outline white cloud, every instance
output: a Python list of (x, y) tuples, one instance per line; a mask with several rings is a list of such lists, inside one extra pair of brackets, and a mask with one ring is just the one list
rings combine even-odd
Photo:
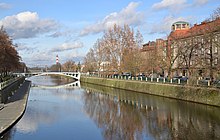
[(25, 45), (27, 44), (21, 43), (16, 43), (17, 47), (16, 45), (16, 50), (19, 51), (28, 51), (30, 48)]
[(34, 51), (35, 50), (37, 49), (34, 47), (28, 47), (28, 45), (24, 43), (18, 43), (20, 42), (16, 43), (17, 47), (16, 45), (16, 49), (19, 53), (32, 54)]
[(37, 66), (42, 67), (40, 66), (44, 67), (46, 65), (51, 64), (55, 64), (56, 62), (56, 55), (52, 53), (45, 51), (46, 52), (40, 51), (42, 52), (37, 51), (39, 52), (35, 52), (30, 55), (26, 56), (27, 57), (22, 57), (23, 61), (25, 62), (28, 67), (33, 67)]
[(152, 8), (156, 10), (164, 9), (168, 8), (175, 9), (178, 7), (184, 6), (186, 4), (186, 0), (162, 0), (161, 2), (153, 4)]
[(0, 3), (0, 9), (9, 9), (11, 6), (9, 4), (5, 3)]
[(2, 24), (11, 37), (15, 39), (24, 38), (30, 38), (35, 37), (38, 35), (46, 33), (53, 31), (57, 28), (58, 24), (53, 20), (47, 19), (40, 19), (37, 13), (36, 12), (32, 12), (26, 11), (28, 12), (23, 12), (16, 15), (8, 16), (1, 20), (0, 21), (0, 26), (2, 26)]
[(154, 24), (151, 26), (152, 28), (150, 32), (150, 34), (159, 33), (164, 34), (168, 34), (171, 30), (171, 25), (175, 22), (180, 21), (184, 21), (188, 22), (190, 21), (190, 17), (185, 18), (181, 17), (176, 18), (170, 15), (171, 16), (168, 16), (163, 19), (162, 20), (161, 22)]
[(53, 48), (52, 47), (51, 52), (60, 52), (64, 51), (71, 50), (78, 48), (82, 48), (83, 47), (83, 43), (78, 41), (76, 41), (72, 43), (64, 43), (61, 45), (55, 48)]
[(152, 8), (155, 10), (159, 10), (166, 9), (171, 10), (173, 12), (177, 12), (185, 8), (190, 8), (188, 7), (192, 8), (196, 6), (201, 6), (206, 4), (211, 0), (193, 0), (190, 4), (190, 1), (184, 0), (161, 0), (163, 1), (153, 4)]
[(95, 34), (103, 31), (111, 27), (115, 24), (119, 25), (123, 25), (126, 24), (136, 26), (141, 24), (143, 20), (144, 16), (144, 13), (142, 12), (137, 11), (136, 9), (139, 5), (139, 3), (135, 2), (131, 2), (127, 7), (123, 9), (119, 12), (115, 12), (108, 15), (102, 20), (95, 23), (86, 27), (81, 31), (80, 35), (83, 36), (90, 34)]
[(194, 4), (195, 6), (199, 6), (207, 4), (209, 1), (210, 0), (194, 0)]
[(54, 57), (56, 56), (52, 57), (53, 55), (47, 52), (38, 52), (40, 53), (35, 53), (33, 56), (32, 54), (33, 58), (32, 56), (31, 61), (37, 61), (35, 62), (44, 61), (51, 61), (54, 59), (52, 58), (56, 58)]

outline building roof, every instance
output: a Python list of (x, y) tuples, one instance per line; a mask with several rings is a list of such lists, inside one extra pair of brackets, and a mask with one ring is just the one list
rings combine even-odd
[(192, 27), (186, 30), (175, 30), (170, 33), (169, 38), (171, 39), (175, 39), (188, 38), (186, 37), (201, 35), (208, 32), (213, 32), (219, 30), (220, 30), (220, 18), (218, 19), (216, 19), (216, 20), (207, 22), (205, 21), (198, 25), (196, 24)]
[(190, 24), (188, 22), (182, 21), (178, 21), (176, 22), (175, 22), (171, 25), (178, 24)]

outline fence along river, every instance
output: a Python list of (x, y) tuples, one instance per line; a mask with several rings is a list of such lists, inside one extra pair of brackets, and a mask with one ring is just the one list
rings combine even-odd
[[(176, 100), (128, 91), (104, 87), (90, 84), (80, 83), (81, 88), (73, 86), (72, 88), (68, 87), (52, 88), (40, 88), (40, 86), (31, 88), (27, 109), (22, 119), (9, 131), (0, 139), (9, 140), (21, 140), (30, 139), (34, 140), (43, 139), (51, 139), (55, 140), (62, 139), (114, 139), (142, 139), (146, 140), (161, 139), (220, 139), (220, 108), (209, 106)], [(73, 82), (71, 80), (59, 77), (47, 76), (41, 76), (31, 79), (34, 84), (44, 86), (48, 85), (53, 86), (64, 85)]]

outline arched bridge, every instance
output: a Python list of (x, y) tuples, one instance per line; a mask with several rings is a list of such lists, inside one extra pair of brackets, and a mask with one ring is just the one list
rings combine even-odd
[(80, 72), (38, 72), (34, 73), (19, 73), (22, 75), (26, 77), (38, 76), (49, 75), (56, 75), (67, 76), (72, 78), (76, 80), (80, 80), (80, 74), (81, 76)]
[(80, 81), (74, 81), (74, 82), (63, 85), (49, 86), (44, 85), (40, 85), (32, 84), (32, 87), (37, 88), (50, 88), (54, 89), (65, 88), (80, 88), (81, 86), (80, 85)]

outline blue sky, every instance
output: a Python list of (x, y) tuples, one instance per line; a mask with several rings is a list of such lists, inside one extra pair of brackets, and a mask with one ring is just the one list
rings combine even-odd
[(147, 0), (143, 1), (115, 0), (107, 1), (95, 0), (91, 1), (87, 0), (34, 0), (30, 1), (24, 0), (0, 0), (0, 27), (2, 24), (13, 40), (18, 46), (17, 50), (26, 64), (31, 67), (36, 66), (48, 66), (55, 64), (56, 56), (58, 53), (61, 64), (68, 60), (80, 61), (85, 56), (89, 49), (93, 46), (97, 39), (102, 37), (103, 31), (115, 24), (122, 25), (127, 24), (136, 30), (139, 29), (143, 36), (145, 43), (158, 38), (164, 38), (170, 33), (170, 27), (172, 23), (181, 20), (188, 21), (190, 24), (199, 23), (208, 18), (215, 9), (220, 6), (220, 0)]

